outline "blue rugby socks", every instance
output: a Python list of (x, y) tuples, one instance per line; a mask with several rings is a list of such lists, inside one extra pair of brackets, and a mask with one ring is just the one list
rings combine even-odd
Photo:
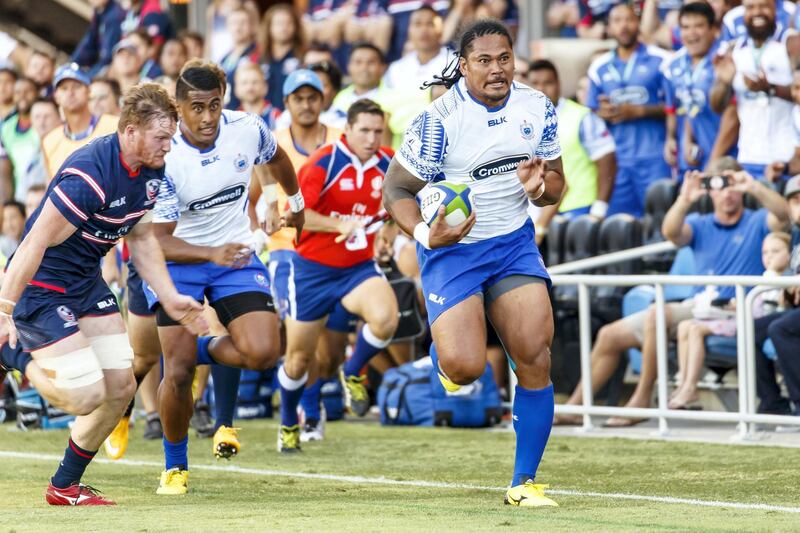
[(513, 426), (516, 433), (516, 448), (514, 474), (511, 486), (515, 486), (534, 479), (548, 440), (552, 426), (554, 411), (554, 401), (553, 384), (541, 389), (526, 389), (520, 386), (516, 386), (513, 408)]
[(215, 425), (215, 431), (222, 425), (233, 427), (233, 421), (236, 404), (238, 397), (238, 392), (241, 374), (241, 369), (219, 364), (211, 365), (211, 374), (213, 379), (214, 397)]
[(297, 408), (303, 393), (304, 387), (308, 377), (307, 372), (297, 379), (289, 377), (283, 365), (278, 371), (278, 379), (281, 388), (280, 392), (281, 400), (281, 425), (289, 427), (294, 426), (299, 423)]
[(321, 402), (321, 389), (323, 383), (321, 379), (317, 379), (312, 385), (306, 385), (301, 398), (300, 404), (304, 411), (306, 420), (315, 420), (319, 421), (321, 417), (320, 400)]
[(188, 435), (179, 441), (174, 443), (167, 440), (165, 435), (163, 439), (163, 444), (165, 455), (165, 464), (166, 470), (168, 470), (176, 467), (182, 470), (188, 470)]
[(0, 363), (7, 368), (19, 370), (23, 375), (27, 366), (32, 360), (30, 353), (23, 351), (21, 344), (18, 342), (17, 347), (12, 349), (8, 343), (4, 344), (0, 349)]
[(199, 336), (197, 339), (197, 365), (215, 365), (218, 363), (212, 357), (209, 351), (209, 345), (214, 336)]
[(86, 450), (80, 447), (70, 438), (63, 458), (55, 474), (51, 479), (52, 485), (57, 488), (64, 489), (74, 484), (79, 482), (87, 467), (98, 451), (92, 451)]
[(384, 340), (380, 339), (373, 334), (368, 324), (365, 324), (358, 335), (354, 350), (350, 358), (344, 363), (343, 370), (346, 377), (357, 376), (373, 356), (389, 345), (391, 339)]

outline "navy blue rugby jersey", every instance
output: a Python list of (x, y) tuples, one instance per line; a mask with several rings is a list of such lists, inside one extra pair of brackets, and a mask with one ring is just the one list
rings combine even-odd
[[(46, 196), (69, 222), (76, 227), (76, 231), (62, 243), (46, 250), (40, 267), (30, 284), (63, 293), (78, 293), (95, 283), (100, 274), (100, 260), (154, 206), (165, 168), (153, 169), (142, 166), (135, 173), (123, 162), (117, 133), (99, 138), (75, 151), (65, 162), (49, 185)], [(44, 200), (26, 223), (24, 238), (37, 219), (46, 200)]]

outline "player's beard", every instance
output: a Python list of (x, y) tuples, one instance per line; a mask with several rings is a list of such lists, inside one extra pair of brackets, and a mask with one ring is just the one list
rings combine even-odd
[(759, 40), (766, 40), (774, 34), (776, 30), (776, 23), (774, 19), (765, 25), (760, 27), (747, 23), (746, 26), (748, 34), (751, 38)]

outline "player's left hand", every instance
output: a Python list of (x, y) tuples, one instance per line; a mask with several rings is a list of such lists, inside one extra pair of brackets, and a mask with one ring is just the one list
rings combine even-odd
[(289, 211), (281, 218), (283, 227), (292, 227), (296, 229), (295, 244), (299, 244), (301, 235), (305, 220), (304, 213), (304, 209), (296, 213)]
[(191, 333), (195, 335), (202, 335), (207, 333), (209, 328), (206, 320), (203, 315), (203, 305), (187, 295), (176, 294), (173, 298), (161, 299), (160, 303), (168, 315), (182, 325)]
[(545, 161), (537, 157), (533, 157), (520, 163), (517, 168), (517, 175), (524, 188), (526, 194), (530, 199), (539, 194), (540, 188), (544, 182), (545, 170)]
[(16, 348), (18, 337), (16, 328), (12, 317), (4, 314), (0, 316), (0, 345), (4, 344), (7, 342), (11, 348)]

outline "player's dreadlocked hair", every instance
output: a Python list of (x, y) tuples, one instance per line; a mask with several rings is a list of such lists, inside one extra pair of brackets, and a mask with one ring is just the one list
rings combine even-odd
[(199, 59), (192, 59), (185, 64), (181, 71), (176, 84), (176, 100), (181, 101), (185, 100), (188, 96), (189, 91), (212, 91), (218, 88), (224, 96), (226, 88), (226, 76), (223, 70), (217, 64)]
[(500, 22), (494, 19), (480, 19), (468, 26), (461, 34), (457, 57), (452, 60), (440, 75), (435, 75), (434, 80), (423, 83), (422, 89), (437, 85), (441, 85), (448, 89), (457, 83), (462, 76), (460, 69), (460, 59), (468, 56), (472, 49), (472, 45), (475, 39), (487, 35), (501, 35), (508, 39), (509, 45), (513, 47), (513, 40), (507, 28)]

